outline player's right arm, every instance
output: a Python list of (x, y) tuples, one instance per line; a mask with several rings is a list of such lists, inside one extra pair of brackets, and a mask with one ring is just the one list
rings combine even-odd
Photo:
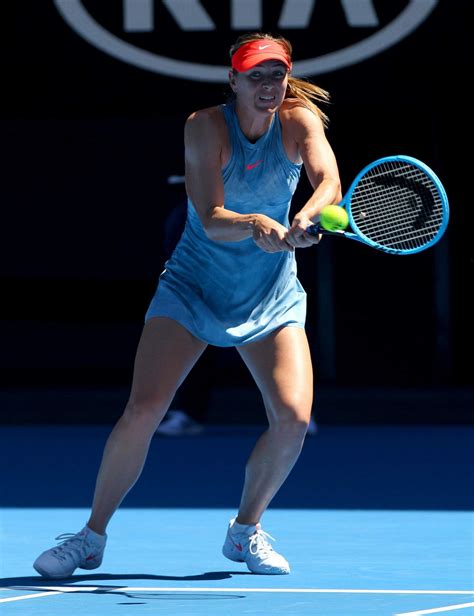
[(224, 187), (221, 173), (223, 142), (218, 114), (222, 112), (215, 107), (193, 113), (187, 120), (185, 126), (185, 179), (187, 193), (197, 212), (207, 236), (214, 241), (239, 241), (252, 237), (259, 247), (268, 252), (274, 252), (284, 250), (293, 250), (285, 241), (286, 229), (276, 221), (262, 214), (240, 214), (224, 208)]

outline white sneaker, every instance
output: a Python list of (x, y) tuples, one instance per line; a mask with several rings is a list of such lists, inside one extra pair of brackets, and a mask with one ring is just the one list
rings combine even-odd
[(223, 555), (229, 559), (236, 562), (245, 562), (249, 570), (254, 573), (265, 574), (286, 574), (290, 573), (290, 566), (283, 556), (275, 552), (268, 539), (276, 540), (261, 529), (260, 524), (246, 526), (240, 525), (236, 525), (235, 518), (230, 520), (226, 538), (222, 550)]
[(107, 536), (98, 535), (86, 526), (77, 534), (68, 533), (60, 535), (55, 539), (61, 541), (59, 545), (44, 552), (37, 558), (33, 565), (34, 569), (44, 577), (53, 578), (66, 578), (71, 576), (76, 568), (91, 570), (99, 567), (102, 562)]
[(187, 436), (199, 434), (203, 431), (203, 426), (197, 422), (183, 411), (179, 410), (170, 409), (162, 422), (158, 427), (155, 433), (159, 435), (174, 436)]

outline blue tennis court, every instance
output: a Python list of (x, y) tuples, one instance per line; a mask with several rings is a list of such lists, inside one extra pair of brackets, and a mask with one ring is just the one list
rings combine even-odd
[(473, 427), (462, 426), (321, 426), (316, 436), (308, 438), (297, 466), (263, 518), (263, 528), (277, 539), (276, 548), (287, 557), (293, 570), (289, 576), (252, 575), (243, 564), (230, 562), (220, 554), (228, 520), (235, 514), (245, 460), (261, 429), (257, 427), (210, 427), (198, 437), (155, 438), (144, 473), (109, 525), (109, 541), (101, 568), (60, 581), (40, 578), (31, 566), (38, 553), (54, 544), (54, 537), (65, 532), (77, 532), (86, 522), (97, 466), (110, 426), (11, 426), (2, 428), (2, 484), (0, 602), (2, 614), (107, 614), (262, 614), (362, 616), (417, 615), (455, 612), (466, 616), (474, 613), (472, 447)]

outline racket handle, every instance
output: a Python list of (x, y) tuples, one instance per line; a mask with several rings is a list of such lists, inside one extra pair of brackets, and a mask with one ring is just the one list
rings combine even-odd
[(318, 223), (314, 223), (316, 224), (311, 225), (306, 228), (306, 232), (307, 234), (316, 236), (324, 231), (323, 229), (322, 231), (320, 224)]
[(342, 236), (345, 234), (343, 230), (335, 231), (329, 231), (324, 229), (319, 223), (315, 223), (314, 225), (310, 225), (310, 226), (306, 228), (306, 233), (316, 236), (320, 234), (336, 236)]

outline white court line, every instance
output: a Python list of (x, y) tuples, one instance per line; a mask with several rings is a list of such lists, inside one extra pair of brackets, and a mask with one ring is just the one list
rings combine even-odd
[[(70, 593), (93, 592), (99, 589), (106, 593), (108, 589), (112, 592), (194, 592), (216, 592), (275, 593), (302, 593), (325, 594), (357, 594), (434, 595), (455, 595), (474, 594), (474, 590), (400, 590), (386, 589), (382, 590), (368, 589), (325, 589), (303, 588), (248, 588), (172, 587), (128, 587), (124, 586), (108, 587), (91, 587), (79, 586), (36, 587), (40, 590), (46, 590), (46, 592), (38, 592), (26, 595), (0, 599), (0, 603), (4, 603), (45, 597)], [(419, 616), (461, 609), (474, 606), (474, 603), (466, 603), (446, 607), (400, 614), (396, 616)], [(35, 590), (35, 587), (23, 587), (0, 588), (0, 590)]]
[(401, 613), (394, 616), (420, 616), (428, 614), (432, 614), (451, 611), (462, 609), (470, 607), (474, 607), (474, 602), (469, 602), (471, 603), (459, 604), (455, 605), (447, 606), (439, 608), (417, 611), (406, 613)]
[(50, 592), (36, 593), (28, 595), (17, 596), (4, 599), (0, 599), (0, 603), (4, 603), (18, 601), (22, 600), (42, 597), (63, 594), (61, 591), (53, 591), (55, 592)]
[[(83, 592), (92, 592), (98, 589), (98, 587), (49, 587), (37, 587), (42, 590), (46, 588), (48, 592), (35, 593), (19, 596), (0, 599), (0, 603), (4, 603), (38, 598), (68, 593)], [(21, 590), (21, 587), (13, 587), (9, 588), (0, 588), (1, 591), (6, 590)], [(28, 587), (24, 590), (34, 590), (36, 587)]]
[[(36, 587), (40, 590), (47, 590), (48, 592), (20, 596), (7, 599), (0, 599), (0, 603), (18, 600), (31, 599), (42, 596), (65, 593), (92, 592), (100, 590), (106, 593), (108, 589), (112, 592), (190, 592), (194, 593), (201, 592), (212, 593), (234, 592), (257, 593), (299, 593), (322, 594), (369, 594), (422, 595), (469, 595), (474, 594), (474, 590), (422, 590), (364, 589), (328, 589), (306, 588), (242, 588), (210, 587), (129, 587), (125, 586), (89, 587), (77, 585), (79, 586), (66, 586)], [(27, 587), (10, 587), (10, 590), (35, 590), (33, 586)]]
[(147, 592), (160, 591), (210, 592), (224, 592), (287, 593), (318, 593), (355, 594), (408, 594), (423, 595), (427, 594), (432, 595), (469, 595), (474, 594), (474, 590), (393, 590), (383, 589), (379, 590), (375, 589), (331, 589), (297, 588), (222, 588), (183, 587), (179, 588), (171, 587), (124, 587), (122, 590), (133, 592), (143, 591)]

